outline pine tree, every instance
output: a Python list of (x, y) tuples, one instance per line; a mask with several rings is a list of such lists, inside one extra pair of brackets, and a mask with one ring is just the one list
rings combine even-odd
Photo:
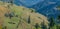
[(55, 23), (53, 17), (52, 17), (48, 20), (50, 20), (49, 28), (50, 28), (54, 27)]
[(12, 6), (14, 2), (14, 1), (15, 0), (11, 0), (7, 3), (11, 3)]
[[(57, 18), (59, 21), (57, 22), (60, 22), (60, 16), (59, 14)], [(59, 25), (55, 26), (58, 28), (56, 29), (60, 29), (60, 26)]]
[(44, 19), (43, 22), (41, 24), (42, 29), (47, 29), (46, 25), (44, 23)]
[(35, 28), (38, 29), (39, 26), (37, 22), (35, 25)]
[(31, 21), (30, 20), (30, 15), (28, 18), (28, 23), (29, 25)]
[(57, 19), (60, 20), (60, 16), (59, 14)]

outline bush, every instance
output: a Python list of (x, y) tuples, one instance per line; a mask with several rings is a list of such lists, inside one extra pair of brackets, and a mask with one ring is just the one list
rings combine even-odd
[(17, 17), (18, 17), (18, 15), (14, 16)]
[(10, 20), (12, 16), (13, 17), (14, 17), (14, 13), (12, 12), (10, 13), (9, 14)]
[(15, 14), (12, 12), (8, 14), (7, 13), (3, 16), (9, 17), (11, 19), (12, 16), (13, 18)]
[(56, 29), (60, 29), (60, 26), (55, 26), (58, 28)]
[(3, 16), (8, 17), (9, 17), (9, 13), (8, 15), (7, 13)]

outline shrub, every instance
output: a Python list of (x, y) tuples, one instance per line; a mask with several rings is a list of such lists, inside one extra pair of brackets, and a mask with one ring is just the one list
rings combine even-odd
[(14, 16), (17, 17), (18, 17), (18, 15)]
[(56, 25), (57, 29), (60, 29), (60, 26), (57, 25), (57, 27)]
[(10, 13), (9, 14), (10, 20), (12, 16), (13, 17), (14, 17), (14, 13), (12, 12)]
[(7, 17), (10, 15), (6, 13), (5, 14), (4, 16)]

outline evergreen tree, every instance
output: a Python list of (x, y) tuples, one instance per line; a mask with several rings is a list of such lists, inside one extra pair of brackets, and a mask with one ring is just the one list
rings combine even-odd
[(53, 27), (55, 24), (53, 17), (51, 17), (50, 20), (49, 28)]
[(44, 23), (44, 19), (43, 22), (41, 24), (42, 29), (47, 29), (46, 25)]
[(37, 22), (35, 25), (35, 28), (38, 29), (39, 26)]
[(57, 19), (60, 20), (60, 16), (59, 14)]
[(29, 25), (31, 21), (30, 20), (30, 15), (28, 18), (28, 23)]
[[(60, 16), (59, 14), (57, 18), (59, 21), (57, 22), (60, 22)], [(60, 26), (59, 25), (55, 26), (58, 28), (56, 29), (60, 29)]]
[(12, 6), (14, 2), (14, 0), (9, 0), (11, 1), (7, 3), (11, 3)]

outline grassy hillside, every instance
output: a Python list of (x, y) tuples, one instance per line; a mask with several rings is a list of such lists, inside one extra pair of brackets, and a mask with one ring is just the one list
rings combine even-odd
[[(44, 20), (44, 26), (45, 24), (47, 28), (48, 27), (48, 23), (49, 23), (46, 16), (43, 15), (35, 12), (35, 10), (31, 8), (27, 8), (22, 6), (17, 6), (13, 4), (12, 6), (10, 3), (7, 3), (3, 4), (3, 2), (0, 2), (0, 23), (1, 25), (0, 26), (2, 26), (2, 28), (11, 29), (36, 29), (35, 26), (36, 22), (39, 26), (39, 29), (41, 29), (41, 24)], [(30, 23), (28, 23), (28, 20), (30, 20)]]

